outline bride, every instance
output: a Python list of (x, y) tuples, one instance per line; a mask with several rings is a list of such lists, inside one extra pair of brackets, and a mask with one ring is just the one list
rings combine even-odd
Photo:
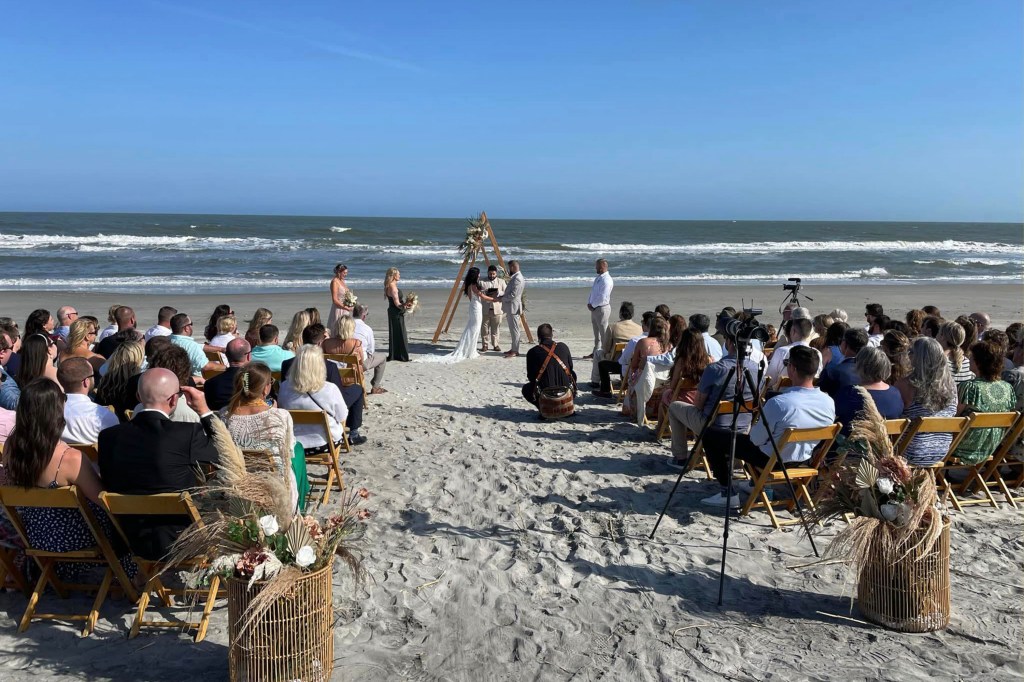
[(478, 357), (477, 349), (483, 318), (482, 301), (493, 302), (497, 300), (482, 293), (478, 283), (480, 274), (479, 268), (471, 267), (465, 278), (463, 288), (463, 294), (469, 298), (470, 303), (469, 318), (456, 348), (449, 354), (442, 356), (425, 356), (418, 358), (418, 361), (451, 364)]

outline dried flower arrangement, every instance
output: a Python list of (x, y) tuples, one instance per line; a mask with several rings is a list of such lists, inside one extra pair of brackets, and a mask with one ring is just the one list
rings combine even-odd
[(419, 298), (417, 294), (413, 292), (409, 292), (405, 297), (406, 313), (411, 315), (416, 313), (420, 307)]
[(465, 236), (463, 241), (459, 244), (458, 249), (464, 257), (470, 257), (480, 246), (483, 239), (486, 235), (487, 223), (482, 214), (475, 218), (469, 218)]

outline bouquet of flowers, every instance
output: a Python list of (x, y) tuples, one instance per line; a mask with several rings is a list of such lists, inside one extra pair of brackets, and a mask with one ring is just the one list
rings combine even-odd
[(418, 311), (420, 306), (418, 294), (411, 292), (405, 296), (406, 313), (411, 315)]
[(343, 306), (350, 309), (355, 306), (358, 301), (358, 298), (351, 289), (347, 289), (343, 299)]
[(846, 558), (853, 566), (863, 566), (869, 557), (879, 555), (894, 563), (915, 549), (929, 551), (940, 537), (945, 519), (939, 504), (935, 482), (929, 470), (912, 470), (902, 458), (894, 454), (890, 439), (873, 401), (863, 388), (857, 387), (864, 400), (864, 410), (852, 424), (850, 434), (840, 452), (844, 459), (834, 468), (827, 481), (819, 490), (809, 520), (815, 522), (852, 517), (850, 523), (835, 536), (827, 552), (829, 556)]
[(471, 256), (481, 244), (483, 239), (486, 234), (486, 228), (487, 224), (482, 214), (475, 218), (469, 218), (464, 239), (458, 246), (460, 253), (465, 257)]

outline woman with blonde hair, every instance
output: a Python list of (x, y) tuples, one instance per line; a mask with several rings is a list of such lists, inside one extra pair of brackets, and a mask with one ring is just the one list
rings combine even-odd
[(829, 328), (835, 321), (829, 314), (819, 314), (814, 317), (812, 323), (814, 332), (816, 336), (809, 342), (810, 347), (814, 348), (820, 352), (826, 348), (826, 336)]
[(65, 349), (62, 355), (62, 359), (74, 357), (80, 357), (89, 361), (97, 375), (101, 366), (106, 362), (106, 358), (90, 350), (91, 344), (95, 341), (97, 334), (96, 324), (90, 319), (83, 317), (79, 317), (70, 326)]
[(107, 370), (96, 386), (96, 402), (101, 405), (113, 405), (116, 416), (122, 421), (126, 420), (125, 412), (133, 409), (137, 405), (137, 400), (131, 379), (142, 371), (142, 367), (145, 355), (140, 333), (138, 341), (124, 341), (113, 353), (107, 363)]
[(268, 324), (272, 324), (273, 314), (269, 309), (260, 307), (255, 311), (252, 318), (249, 322), (249, 326), (245, 336), (246, 341), (249, 343), (251, 348), (254, 348), (260, 344), (259, 333), (260, 328)]
[(302, 345), (302, 332), (311, 322), (310, 313), (306, 310), (299, 310), (294, 316), (281, 348), (294, 352)]
[(387, 357), (387, 361), (409, 362), (408, 337), (404, 318), (409, 306), (397, 285), (401, 278), (399, 269), (392, 267), (387, 270), (384, 281), (385, 292), (388, 303), (389, 352)]
[[(953, 417), (957, 409), (957, 390), (950, 371), (950, 364), (939, 343), (933, 338), (921, 336), (915, 339), (910, 350), (911, 373), (897, 384), (904, 403), (903, 417), (910, 419), (918, 417)], [(929, 467), (944, 458), (952, 440), (952, 435), (947, 433), (919, 433), (909, 443), (904, 454), (910, 466)]]
[(237, 330), (238, 326), (236, 317), (232, 314), (228, 314), (218, 318), (216, 322), (216, 329), (217, 333), (210, 341), (211, 346), (222, 348), (226, 348), (228, 343), (238, 337)]
[[(326, 380), (326, 365), (321, 347), (303, 344), (299, 349), (280, 388), (278, 400), (281, 408), (323, 411), (327, 416), (332, 439), (335, 445), (343, 443), (345, 424), (350, 412), (338, 386)], [(309, 425), (295, 425), (294, 437), (303, 447), (306, 454), (321, 454), (328, 451), (328, 444), (320, 427)]]
[(118, 332), (119, 330), (116, 318), (116, 311), (120, 308), (124, 307), (123, 304), (115, 304), (109, 308), (107, 320), (110, 324), (101, 331), (99, 333), (95, 341), (97, 343)]
[(351, 316), (352, 312), (352, 306), (345, 303), (345, 298), (349, 291), (346, 281), (348, 271), (348, 267), (343, 263), (337, 263), (334, 269), (334, 275), (329, 285), (332, 303), (328, 319), (327, 327), (330, 329), (334, 328), (339, 318), (345, 316)]
[(343, 316), (338, 318), (334, 328), (332, 337), (324, 341), (321, 346), (324, 352), (330, 354), (358, 354), (362, 361), (365, 362), (365, 351), (360, 340), (354, 337), (355, 325), (352, 316)]
[(957, 322), (945, 322), (939, 326), (936, 338), (949, 361), (951, 371), (954, 381), (958, 384), (974, 379), (975, 376), (970, 367), (970, 361), (962, 349), (966, 336), (965, 328)]
[(306, 472), (304, 453), (301, 445), (295, 442), (293, 420), (287, 410), (276, 407), (269, 399), (273, 378), (270, 370), (264, 363), (252, 362), (239, 370), (234, 379), (234, 393), (229, 403), (220, 413), (235, 444), (243, 450), (265, 451), (270, 453), (279, 472), (288, 482), (293, 494), (293, 503), (298, 510), (304, 510), (310, 486)]

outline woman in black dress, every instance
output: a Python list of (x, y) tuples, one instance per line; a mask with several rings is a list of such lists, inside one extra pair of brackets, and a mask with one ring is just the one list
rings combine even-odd
[(408, 306), (398, 286), (400, 279), (400, 271), (396, 268), (391, 268), (386, 272), (385, 281), (385, 292), (388, 302), (389, 353), (387, 358), (388, 362), (398, 361), (403, 362), (409, 362), (408, 339), (405, 324), (405, 316)]

